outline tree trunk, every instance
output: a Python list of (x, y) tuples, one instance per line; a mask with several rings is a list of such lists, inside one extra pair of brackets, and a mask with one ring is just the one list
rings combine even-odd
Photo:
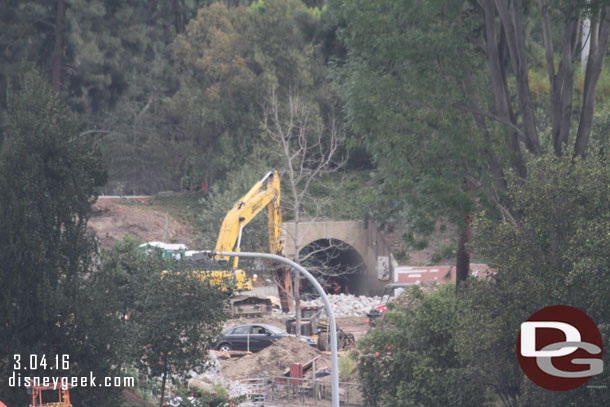
[(590, 54), (588, 60), (585, 77), (582, 106), (574, 150), (574, 155), (583, 157), (589, 144), (590, 133), (592, 129), (595, 98), (595, 94), (601, 73), (610, 36), (610, 22), (606, 20), (610, 11), (610, 7), (605, 7), (601, 14), (591, 21), (590, 38)]
[(55, 39), (53, 60), (52, 85), (54, 90), (57, 92), (61, 92), (62, 82), (63, 54), (64, 50), (65, 34), (65, 4), (64, 0), (57, 0), (57, 6), (55, 28)]
[(180, 0), (174, 0), (173, 3), (174, 8), (175, 26), (176, 34), (180, 34), (184, 32), (185, 24), (184, 17)]
[(459, 290), (460, 285), (468, 278), (470, 267), (470, 254), (466, 245), (471, 242), (472, 236), (472, 214), (466, 215), (464, 228), (460, 233), (456, 257), (456, 290)]
[(512, 6), (512, 15), (507, 1), (496, 0), (495, 4), (504, 32), (517, 89), (518, 99), (525, 136), (524, 142), (529, 151), (535, 155), (539, 155), (541, 151), (535, 120), (529, 85), (527, 55), (523, 33), (523, 8), (520, 0), (516, 0)]
[[(501, 49), (506, 45), (506, 37), (503, 30), (499, 40), (497, 35), (496, 18), (494, 9), (493, 0), (479, 0), (479, 4), (484, 9), (487, 49), (487, 53), (488, 65), (490, 69), (491, 79), (495, 101), (495, 106), (497, 114), (505, 120), (517, 125), (517, 120), (511, 108), (508, 88), (506, 76), (502, 63)], [(510, 146), (510, 158), (511, 166), (517, 173), (520, 177), (525, 177), (526, 171), (518, 136), (514, 131), (512, 134), (506, 134), (505, 139), (507, 146)]]
[(161, 393), (159, 407), (163, 407), (165, 392), (167, 376), (167, 355), (164, 355), (164, 368), (162, 378)]
[(292, 299), (293, 295), (292, 280), (293, 282), (292, 272), (290, 268), (286, 266), (279, 266), (273, 270), (274, 276), (277, 282), (280, 300), (281, 308), (283, 312), (291, 312), (293, 304)]

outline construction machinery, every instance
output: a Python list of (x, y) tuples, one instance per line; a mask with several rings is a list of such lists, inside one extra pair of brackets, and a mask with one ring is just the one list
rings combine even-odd
[[(281, 254), (283, 247), (283, 243), (281, 239), (280, 182), (277, 170), (271, 170), (259, 181), (232, 207), (223, 220), (214, 252), (240, 252), (243, 228), (266, 207), (268, 215), (268, 229), (270, 254)], [(208, 280), (210, 284), (226, 288), (229, 281), (239, 291), (249, 291), (253, 289), (252, 278), (248, 277), (244, 270), (238, 269), (238, 257), (234, 257), (230, 271), (226, 267), (230, 260), (228, 256), (216, 255), (214, 269), (207, 267), (202, 269), (196, 264), (200, 260), (208, 260), (202, 252), (186, 250), (186, 245), (173, 245), (168, 249), (168, 245), (155, 242), (150, 242), (140, 246), (143, 251), (148, 252), (154, 249), (162, 251), (164, 257), (176, 259), (185, 259), (192, 262), (195, 269), (193, 274), (203, 280)], [(289, 309), (288, 297), (292, 294), (292, 284), (290, 271), (283, 268), (274, 269), (276, 279), (280, 284), (280, 301), (283, 309)]]
[[(214, 252), (240, 252), (241, 241), (243, 228), (266, 207), (268, 216), (269, 251), (273, 254), (281, 254), (283, 247), (283, 243), (281, 239), (280, 181), (279, 176), (276, 170), (271, 170), (244, 195), (232, 208), (225, 217), (221, 226), (216, 246)], [(280, 284), (280, 301), (283, 309), (289, 309), (288, 297), (292, 294), (292, 283), (290, 271), (283, 268), (276, 268), (274, 272), (276, 279)], [(238, 257), (233, 257), (232, 271), (224, 271), (225, 274), (234, 276), (238, 281), (245, 276), (245, 272), (238, 269)], [(229, 257), (217, 255), (216, 260), (229, 262)], [(251, 290), (251, 281), (248, 282)]]
[[(192, 261), (195, 274), (199, 279), (209, 281), (210, 285), (222, 287), (224, 291), (228, 291), (228, 282), (239, 291), (251, 291), (253, 288), (253, 278), (249, 278), (243, 270), (236, 270), (233, 272), (218, 270), (199, 270), (195, 260), (193, 256), (200, 252), (188, 250), (187, 246), (183, 244), (168, 244), (161, 242), (150, 241), (142, 244), (138, 247), (142, 252), (149, 255), (155, 253), (166, 259)], [(162, 276), (173, 271), (164, 270)]]
[[(328, 350), (330, 346), (329, 341), (330, 334), (329, 329), (328, 317), (324, 306), (301, 306), (301, 335), (309, 336), (315, 340), (319, 350), (324, 351)], [(338, 349), (348, 348), (354, 345), (355, 341), (353, 334), (345, 332), (337, 326), (337, 343)], [(291, 318), (286, 320), (286, 331), (290, 334), (296, 334), (296, 318)]]

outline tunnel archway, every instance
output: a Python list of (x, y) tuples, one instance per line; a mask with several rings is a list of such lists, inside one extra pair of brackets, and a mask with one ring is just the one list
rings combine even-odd
[[(318, 280), (327, 293), (334, 294), (342, 294), (367, 295), (367, 271), (365, 263), (359, 252), (352, 246), (338, 239), (325, 238), (313, 241), (303, 247), (299, 252), (300, 263)], [(305, 280), (301, 280), (301, 293), (305, 298), (318, 296), (312, 286)]]

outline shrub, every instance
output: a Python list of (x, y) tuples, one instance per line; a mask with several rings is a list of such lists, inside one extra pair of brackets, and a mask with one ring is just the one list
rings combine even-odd
[(478, 381), (472, 380), (474, 375), (467, 364), (458, 357), (454, 338), (457, 327), (457, 304), (453, 285), (441, 285), (438, 290), (426, 295), (418, 288), (411, 289), (410, 296), (414, 299), (410, 308), (398, 304), (386, 314), (383, 326), (374, 330), (359, 343), (360, 357), (358, 366), (365, 403), (369, 406), (430, 406), (453, 405), (476, 406), (484, 403), (485, 389)]

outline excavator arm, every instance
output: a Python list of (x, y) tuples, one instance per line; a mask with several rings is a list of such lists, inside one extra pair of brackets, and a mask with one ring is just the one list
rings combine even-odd
[[(233, 207), (228, 213), (222, 223), (215, 251), (217, 252), (230, 251), (239, 252), (240, 248), (243, 229), (254, 217), (266, 207), (268, 215), (268, 224), (269, 246), (270, 253), (280, 255), (283, 250), (283, 243), (281, 239), (280, 181), (276, 169), (268, 173), (247, 192)], [(285, 310), (291, 309), (291, 303), (288, 298), (292, 293), (292, 283), (290, 270), (279, 267), (272, 271), (279, 284), (279, 294), (282, 307)], [(233, 258), (233, 271), (237, 270), (238, 262), (238, 257)], [(229, 261), (229, 257), (217, 255), (216, 259)]]
[[(268, 228), (270, 252), (274, 254), (280, 254), (283, 248), (283, 244), (281, 240), (281, 222), (280, 199), (280, 181), (276, 170), (270, 171), (245, 194), (233, 207), (227, 214), (222, 224), (215, 250), (216, 252), (229, 251), (240, 252), (240, 247), (243, 228), (260, 212), (266, 207), (268, 214)], [(238, 257), (234, 258), (233, 268), (236, 269), (238, 265)], [(217, 259), (230, 260), (225, 256), (217, 256)]]
[[(282, 213), (280, 209), (280, 178), (276, 170), (271, 170), (244, 195), (233, 207), (225, 217), (220, 228), (220, 232), (216, 246), (215, 252), (240, 251), (242, 233), (245, 226), (266, 207), (267, 211), (269, 240), (269, 253), (281, 255), (284, 245), (281, 238), (282, 230)], [(279, 291), (280, 301), (284, 310), (289, 310), (292, 303), (287, 298), (292, 295), (292, 281), (289, 269), (278, 267), (272, 271), (279, 285)], [(233, 271), (237, 270), (238, 257), (234, 257), (233, 262)], [(217, 255), (215, 259), (229, 261), (229, 257)]]

